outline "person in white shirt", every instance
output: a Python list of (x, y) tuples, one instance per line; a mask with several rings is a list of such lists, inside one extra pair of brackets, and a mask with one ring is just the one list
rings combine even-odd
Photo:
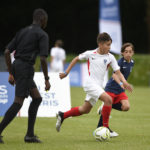
[(15, 49), (10, 55), (11, 57), (11, 63), (13, 63), (15, 59), (15, 55), (16, 51)]
[(53, 72), (63, 72), (64, 70), (64, 65), (66, 57), (65, 51), (62, 47), (63, 45), (63, 41), (61, 40), (57, 40), (55, 43), (55, 48), (54, 46), (51, 50), (50, 56), (51, 54), (51, 58), (50, 71)]
[[(64, 113), (59, 111), (57, 115), (56, 130), (59, 132), (62, 124), (64, 120), (65, 119), (72, 116), (77, 116), (89, 113), (92, 108), (97, 101), (98, 99), (104, 102), (103, 111), (102, 109), (103, 122), (103, 126), (108, 128), (109, 130), (109, 126), (108, 124), (112, 106), (112, 98), (106, 93), (102, 87), (103, 82), (105, 73), (109, 66), (111, 66), (116, 75), (115, 77), (115, 81), (123, 88), (125, 88), (132, 92), (132, 88), (130, 84), (129, 84), (121, 73), (117, 62), (114, 56), (110, 53), (109, 52), (112, 41), (110, 35), (104, 32), (98, 35), (97, 40), (98, 48), (94, 50), (90, 50), (85, 52), (74, 58), (64, 73), (60, 73), (60, 78), (62, 79), (66, 77), (69, 73), (73, 66), (80, 60), (87, 60), (88, 62), (88, 74), (89, 74), (84, 86), (83, 85), (84, 90), (86, 93), (86, 97), (84, 102), (82, 106), (75, 107)], [(112, 131), (110, 130), (110, 132), (114, 132)]]

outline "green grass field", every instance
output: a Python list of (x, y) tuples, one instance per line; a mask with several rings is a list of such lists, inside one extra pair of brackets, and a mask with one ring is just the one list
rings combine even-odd
[[(114, 130), (119, 133), (119, 137), (111, 139), (107, 142), (99, 142), (95, 140), (92, 134), (93, 131), (96, 127), (99, 117), (96, 113), (98, 106), (102, 103), (98, 102), (96, 105), (90, 113), (90, 114), (74, 118), (70, 118), (64, 121), (60, 133), (56, 132), (55, 128), (56, 118), (38, 118), (36, 123), (35, 132), (40, 138), (44, 142), (41, 144), (28, 144), (24, 143), (23, 139), (26, 132), (27, 124), (27, 118), (16, 118), (6, 129), (3, 133), (4, 137), (5, 144), (0, 144), (0, 150), (150, 150), (150, 88), (142, 87), (135, 87), (134, 92), (131, 94), (127, 93), (129, 97), (131, 105), (131, 110), (128, 112), (121, 112), (113, 110), (111, 114), (112, 118), (110, 120), (110, 127)], [(77, 106), (82, 104), (84, 100), (85, 95), (82, 88), (77, 88), (73, 87), (71, 90), (72, 106)]]

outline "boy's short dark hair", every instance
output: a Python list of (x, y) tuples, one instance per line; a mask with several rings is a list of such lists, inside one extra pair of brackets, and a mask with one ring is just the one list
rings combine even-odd
[(44, 9), (38, 8), (39, 9), (35, 9), (33, 13), (33, 20), (37, 22), (40, 22), (45, 19), (48, 19), (48, 15)]
[(132, 47), (133, 52), (134, 50), (134, 45), (133, 44), (128, 42), (129, 43), (124, 43), (121, 48), (121, 52), (123, 53), (125, 51), (126, 47), (130, 47), (128, 46)]
[(111, 41), (112, 43), (112, 39), (108, 33), (104, 32), (99, 34), (98, 33), (97, 40), (97, 44), (102, 43), (100, 42), (104, 42)]

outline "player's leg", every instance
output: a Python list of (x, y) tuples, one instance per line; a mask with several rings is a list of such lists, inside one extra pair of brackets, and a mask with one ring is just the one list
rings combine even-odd
[[(99, 114), (98, 112), (99, 115), (100, 113), (100, 118), (98, 123), (97, 128), (103, 126), (103, 121), (102, 112), (104, 104), (104, 103), (103, 101), (101, 107), (100, 105), (100, 110), (98, 109)], [(105, 92), (112, 98), (112, 104), (114, 100), (114, 94), (109, 92)]]
[[(101, 114), (104, 104), (103, 100), (102, 103), (100, 107), (98, 108), (97, 113), (97, 114), (101, 115)], [(110, 92), (106, 92), (112, 99), (112, 105), (115, 97), (115, 94)]]
[(85, 101), (83, 105), (81, 106), (71, 108), (70, 110), (63, 113), (64, 112), (59, 112), (57, 116), (56, 129), (59, 133), (60, 129), (61, 125), (64, 120), (65, 119), (69, 117), (73, 117), (78, 116), (89, 113), (93, 106), (92, 105), (89, 101)]
[(118, 102), (119, 103), (112, 104), (112, 108), (119, 111), (122, 111), (122, 103)]
[(80, 115), (89, 113), (92, 107), (92, 105), (87, 101), (86, 100), (82, 106), (80, 106), (72, 108), (70, 108), (72, 109), (64, 113), (63, 118), (64, 119), (65, 119), (72, 116), (79, 116)]
[(130, 105), (128, 99), (128, 97), (125, 92), (121, 92), (123, 93), (118, 94), (114, 100), (112, 106), (112, 108), (120, 111), (128, 111), (130, 109)]
[[(103, 100), (104, 104), (102, 108), (102, 110), (99, 121), (97, 127), (97, 128), (103, 126), (107, 127), (110, 131), (110, 137), (115, 137), (119, 135), (119, 134), (115, 132), (110, 129), (108, 124), (109, 120), (110, 112), (111, 112), (111, 108), (110, 101), (112, 105), (112, 101), (114, 100), (114, 96), (109, 94), (108, 95), (109, 96), (112, 98), (110, 100), (108, 96), (107, 98), (107, 95), (103, 95), (104, 97), (100, 97), (102, 101), (102, 98), (105, 100)], [(110, 102), (106, 104), (105, 102), (107, 101)]]
[[(99, 112), (100, 116), (100, 117), (97, 127), (99, 127), (103, 126), (103, 121), (102, 112), (104, 104), (104, 102), (102, 102), (101, 108), (100, 112), (98, 108), (98, 110), (100, 113)], [(112, 100), (112, 104), (113, 102), (115, 97), (114, 93), (106, 92), (111, 98)]]
[(127, 100), (121, 100), (120, 102), (122, 106), (121, 105), (121, 110), (124, 111), (128, 111), (130, 109), (130, 105), (129, 100), (125, 99)]
[(1, 138), (0, 143), (3, 143), (1, 134), (2, 134), (3, 131), (7, 126), (14, 118), (17, 114), (22, 106), (24, 99), (23, 97), (18, 97), (16, 96), (14, 100), (14, 102), (10, 107), (5, 114), (3, 119), (0, 124), (0, 136)]
[(12, 66), (12, 69), (13, 75), (15, 79), (16, 84), (15, 91), (15, 95), (14, 102), (10, 107), (5, 114), (4, 118), (3, 119), (0, 124), (0, 135), (1, 135), (3, 131), (6, 127), (14, 118), (17, 114), (21, 107), (22, 107), (25, 96), (27, 91), (26, 90), (26, 84), (23, 83), (27, 83), (25, 79), (24, 81), (24, 73), (22, 73), (24, 69), (24, 65), (19, 62), (16, 60), (15, 60)]
[[(111, 111), (112, 104), (112, 100), (111, 96), (110, 96), (105, 92), (102, 94), (101, 95), (99, 98), (100, 99), (104, 102), (104, 106), (103, 106), (101, 115), (102, 115), (103, 120), (102, 124), (103, 122), (103, 126), (108, 128), (109, 127), (108, 122), (109, 124), (109, 118)], [(101, 122), (100, 120), (99, 122)]]
[(31, 89), (30, 91), (30, 95), (32, 98), (32, 102), (30, 104), (28, 111), (28, 127), (27, 132), (25, 138), (24, 137), (25, 142), (34, 143), (41, 143), (41, 142), (34, 134), (34, 127), (36, 119), (38, 109), (40, 104), (42, 100), (41, 96), (37, 88), (36, 87), (37, 86), (33, 86), (36, 88)]

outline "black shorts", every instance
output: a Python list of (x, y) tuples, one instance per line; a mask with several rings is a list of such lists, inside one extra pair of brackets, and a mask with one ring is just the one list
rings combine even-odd
[(20, 59), (16, 59), (13, 63), (12, 68), (12, 72), (16, 83), (15, 92), (15, 96), (20, 97), (28, 97), (30, 93), (30, 90), (37, 87), (36, 86), (36, 85), (33, 79), (34, 75), (34, 70), (33, 66), (24, 61), (23, 61)]

